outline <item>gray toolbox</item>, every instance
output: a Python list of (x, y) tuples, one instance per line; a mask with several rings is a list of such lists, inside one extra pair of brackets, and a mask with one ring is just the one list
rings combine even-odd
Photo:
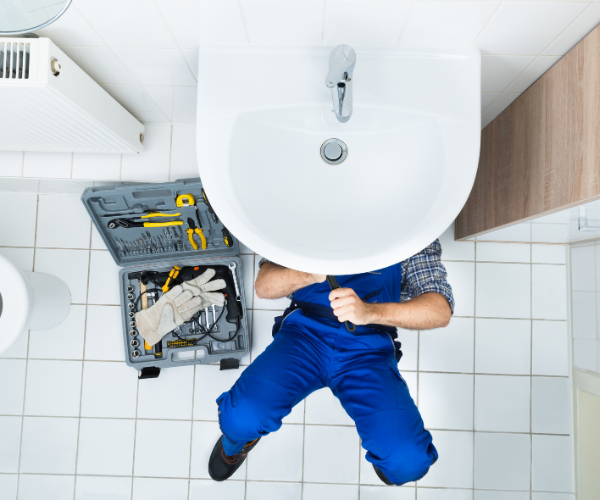
[[(249, 351), (249, 337), (246, 306), (238, 241), (227, 230), (212, 209), (204, 192), (199, 177), (158, 184), (136, 183), (86, 188), (81, 198), (93, 222), (116, 263), (122, 268), (119, 273), (123, 333), (126, 363), (140, 371), (140, 378), (153, 378), (158, 376), (161, 368), (203, 363), (220, 363), (221, 369), (238, 368), (240, 359)], [(194, 319), (168, 334), (153, 348), (148, 348), (135, 325), (135, 313), (143, 307), (149, 307), (164, 293), (163, 288), (169, 277), (168, 288), (201, 274), (209, 266), (217, 271), (215, 278), (226, 279), (226, 305), (222, 308), (215, 306), (199, 312)], [(194, 231), (192, 238), (199, 248), (194, 250), (187, 230), (195, 227), (205, 236), (205, 249), (199, 231)]]

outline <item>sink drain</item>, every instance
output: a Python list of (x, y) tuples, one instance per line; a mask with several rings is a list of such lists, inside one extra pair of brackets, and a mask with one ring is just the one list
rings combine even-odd
[(326, 163), (334, 165), (342, 163), (346, 158), (348, 153), (348, 149), (345, 143), (338, 139), (333, 138), (327, 140), (321, 145), (320, 152), (322, 158)]

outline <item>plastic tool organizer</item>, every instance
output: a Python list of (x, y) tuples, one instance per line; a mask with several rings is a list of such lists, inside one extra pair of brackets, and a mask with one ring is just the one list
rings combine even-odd
[[(221, 369), (239, 368), (239, 361), (249, 350), (249, 338), (239, 245), (237, 239), (229, 234), (204, 198), (200, 178), (194, 178), (159, 184), (124, 184), (87, 188), (81, 199), (98, 231), (116, 263), (121, 267), (118, 277), (120, 290), (124, 345), (126, 364), (140, 370), (140, 378), (156, 378), (162, 368), (202, 363), (221, 363)], [(226, 290), (226, 303), (223, 308), (215, 306), (199, 312), (194, 319), (164, 336), (160, 344), (148, 349), (135, 324), (135, 313), (143, 307), (149, 307), (164, 294), (162, 289), (170, 275), (169, 288), (200, 274), (210, 267), (217, 271), (215, 278), (225, 278), (228, 286)], [(206, 249), (196, 231), (191, 235), (198, 248), (194, 249), (187, 231), (190, 227), (203, 231)]]

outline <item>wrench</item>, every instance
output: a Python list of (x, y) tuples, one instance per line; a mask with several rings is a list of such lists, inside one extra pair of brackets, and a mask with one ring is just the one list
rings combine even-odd
[(241, 302), (241, 296), (236, 274), (236, 266), (235, 262), (231, 262), (229, 265), (233, 278), (236, 294), (236, 301)]

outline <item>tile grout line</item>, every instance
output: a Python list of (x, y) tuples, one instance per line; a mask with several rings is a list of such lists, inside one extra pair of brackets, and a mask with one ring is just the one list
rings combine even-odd
[(473, 445), (472, 456), (473, 460), (472, 481), (472, 487), (475, 488), (475, 476), (476, 454), (476, 440), (475, 429), (476, 407), (476, 375), (475, 377), (476, 369), (476, 338), (477, 330), (476, 326), (477, 320), (477, 310), (476, 312), (477, 302), (476, 298), (477, 296), (477, 241), (474, 244), (474, 278), (473, 282), (474, 286), (474, 299), (473, 306), (474, 304), (473, 317), (474, 315), (473, 324), (473, 408), (472, 412), (473, 422), (472, 426), (473, 430)]
[[(531, 318), (530, 327), (530, 385), (529, 405), (530, 413), (529, 419), (530, 429), (530, 467), (529, 471), (530, 479), (530, 489), (529, 496), (531, 500), (533, 493), (532, 479), (533, 467), (533, 439), (532, 416), (532, 401), (533, 397), (532, 386), (532, 373), (533, 331), (533, 264), (530, 268), (530, 314)], [(530, 260), (532, 260), (532, 246), (530, 246)], [(529, 231), (533, 231), (531, 227)]]
[(137, 439), (138, 408), (139, 404), (139, 382), (140, 384), (139, 373), (138, 376), (136, 390), (136, 405), (134, 422), (134, 434), (133, 449), (132, 468), (132, 472), (131, 476), (132, 480), (131, 491), (131, 499), (133, 499), (134, 486), (135, 470), (135, 459)]
[(194, 408), (195, 390), (196, 374), (196, 370), (197, 364), (193, 364), (193, 373), (192, 396), (192, 409), (191, 416), (190, 445), (190, 454), (188, 472), (188, 489), (187, 496), (188, 500), (189, 500), (190, 491), (191, 487), (191, 470), (192, 462), (193, 442), (194, 420)]

